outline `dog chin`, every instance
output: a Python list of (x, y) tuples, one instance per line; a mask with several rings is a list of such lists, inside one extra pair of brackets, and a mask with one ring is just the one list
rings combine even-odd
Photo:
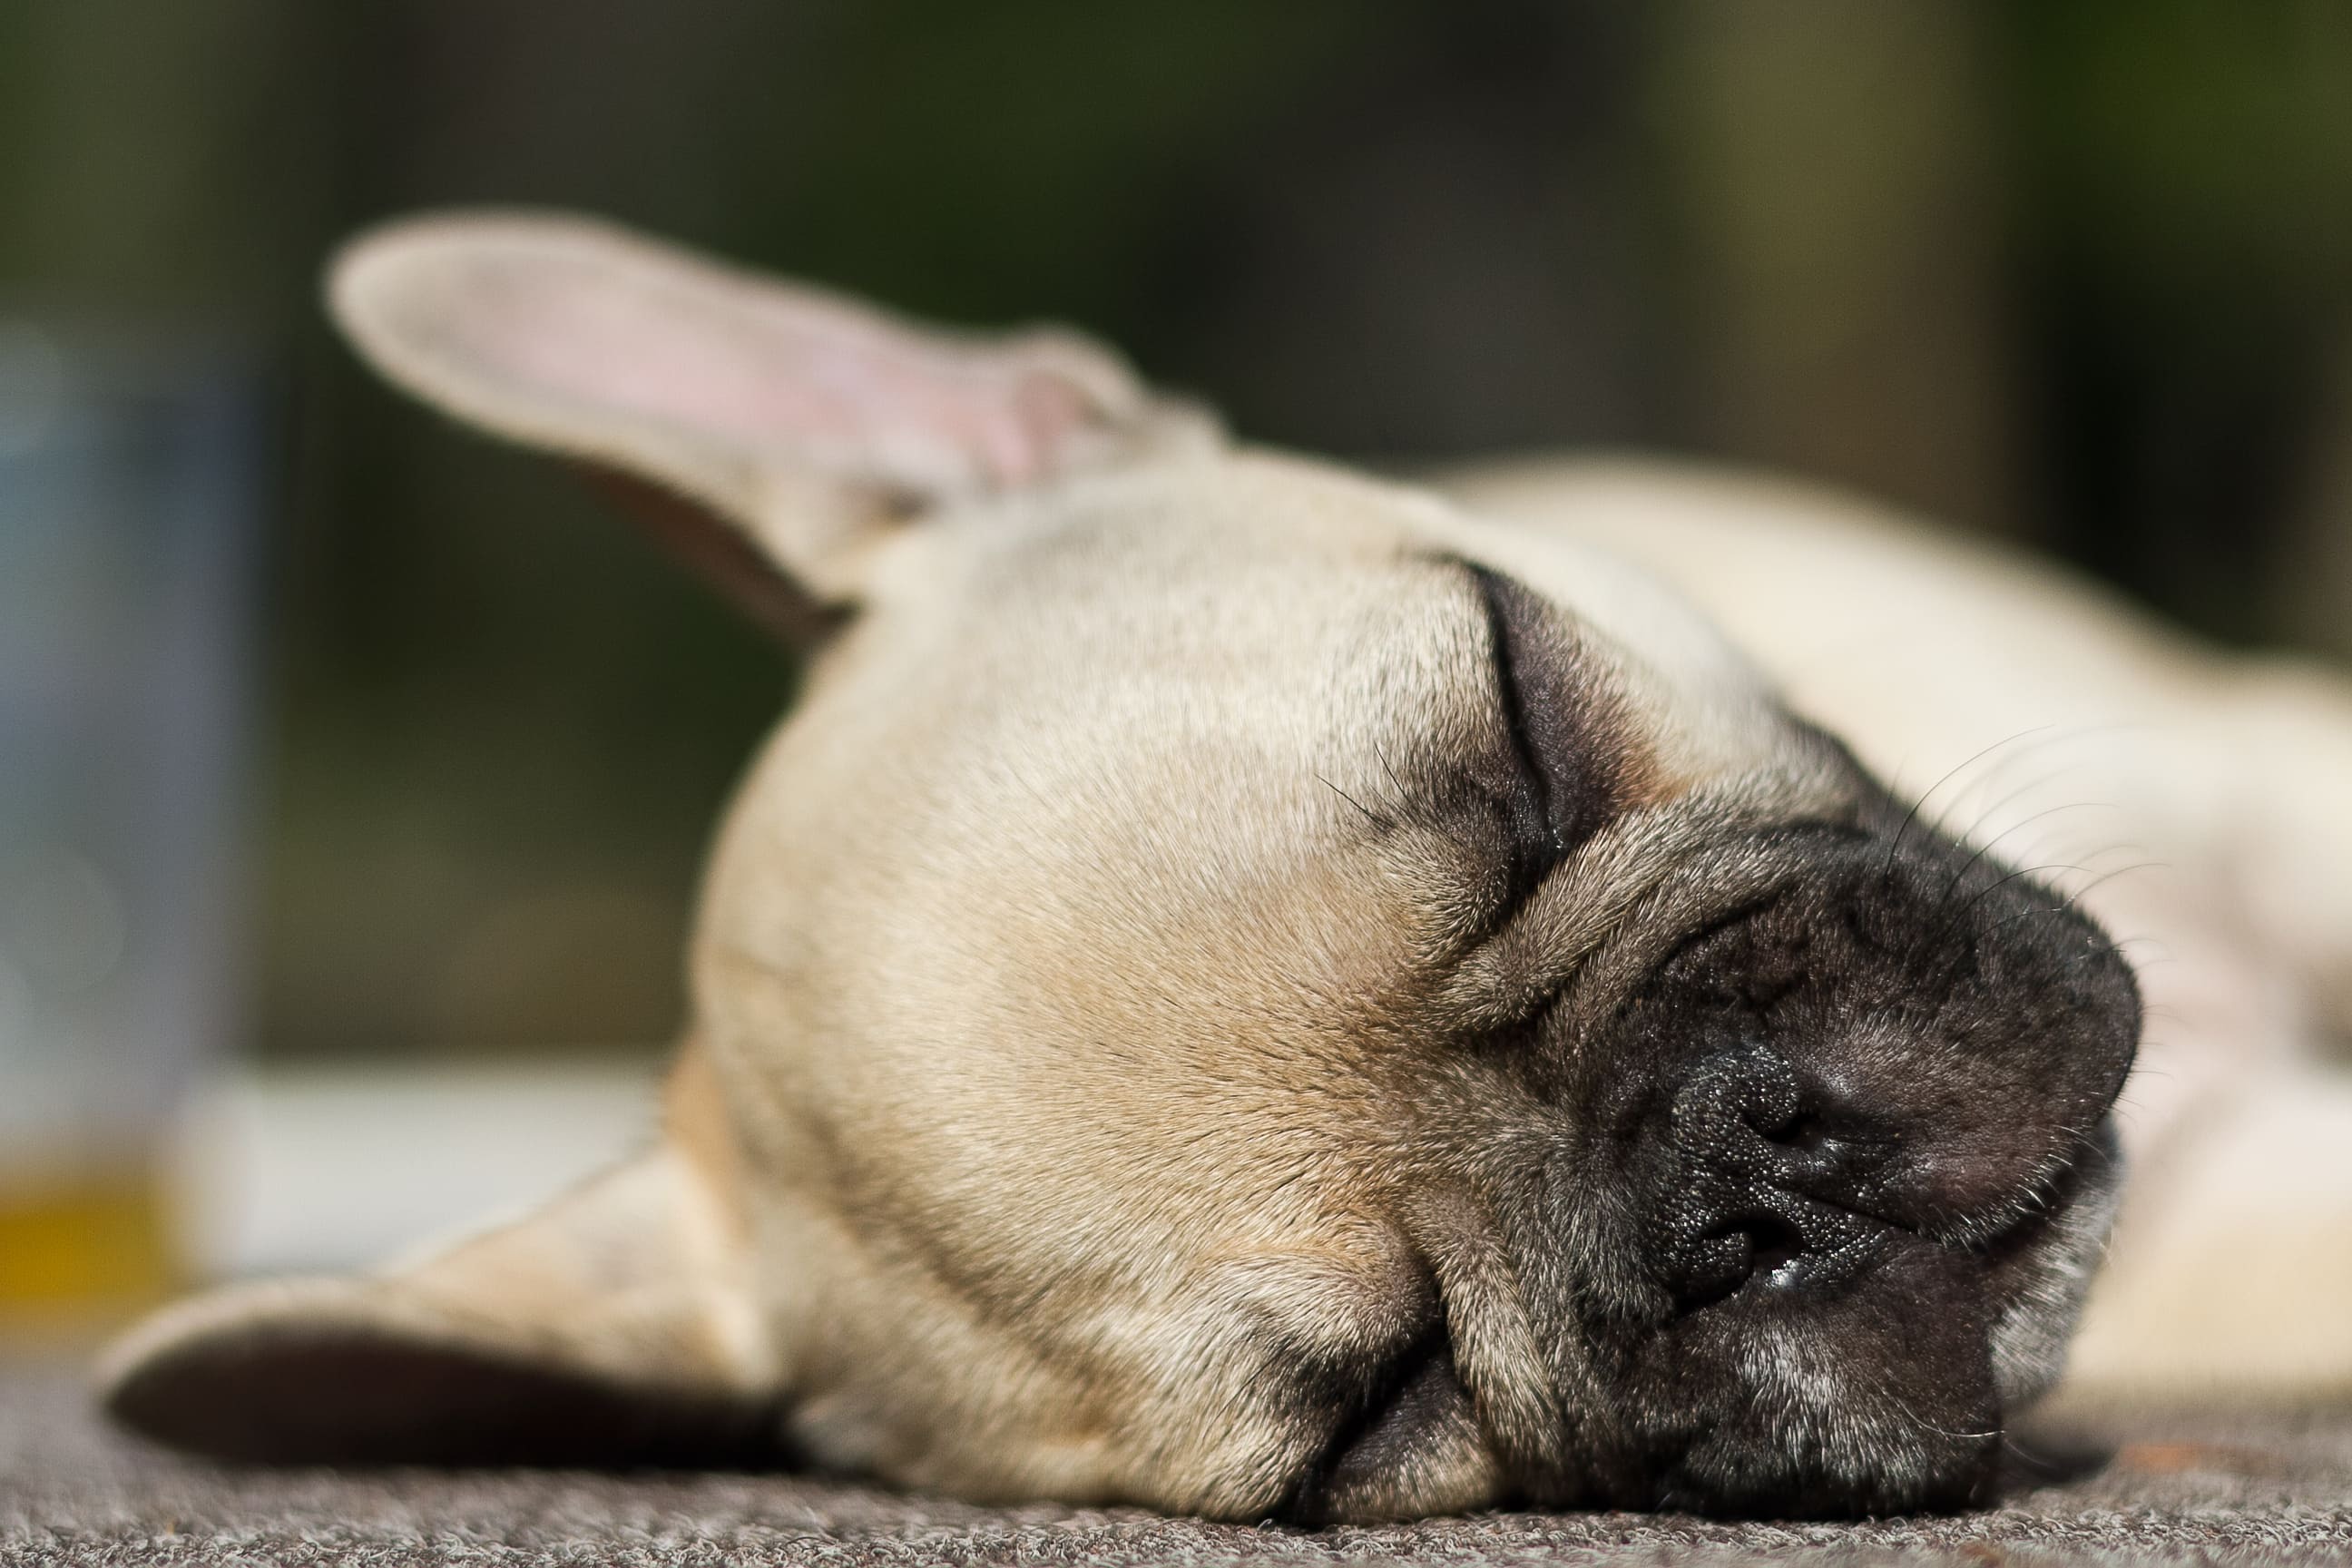
[(1666, 1377), (1646, 1379), (1650, 1399), (1686, 1381), (1692, 1363), (1710, 1366), (1717, 1384), (1714, 1394), (1673, 1394), (1707, 1409), (1682, 1453), (1654, 1469), (1642, 1504), (1718, 1514), (1830, 1517), (1983, 1505), (1992, 1500), (2002, 1434), (2011, 1420), (2053, 1384), (2117, 1204), (2120, 1165), (2111, 1125), (2103, 1123), (2085, 1149), (2007, 1230), (1966, 1249), (1896, 1234), (1842, 1300), (1817, 1300), (1800, 1311), (1738, 1295), (1696, 1316), (1715, 1320), (1702, 1335), (1683, 1339)]

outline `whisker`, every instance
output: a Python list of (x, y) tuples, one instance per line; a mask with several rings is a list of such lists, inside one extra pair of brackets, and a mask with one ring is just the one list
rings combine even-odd
[[(2045, 752), (2054, 746), (2136, 731), (2152, 731), (2158, 727), (2142, 721), (2117, 721), (2101, 723), (2063, 724), (2053, 721), (2039, 728), (2052, 732), (2010, 753), (1985, 773), (1979, 782), (1988, 784), (2006, 769)], [(2042, 777), (2044, 783), (2070, 764), (2061, 763)]]
[(1393, 829), (1396, 825), (1393, 820), (1373, 811), (1320, 773), (1316, 773), (1314, 776), (1328, 788), (1383, 831)]
[(1931, 797), (1962, 772), (1990, 754), (2026, 737), (2052, 728), (2047, 724), (2018, 731), (1982, 748), (1950, 769), (1915, 799), (1892, 837), (1882, 875), (1890, 875), (1894, 859), (1910, 829)]
[[(2067, 764), (2060, 763), (2041, 771), (1989, 805), (1981, 808), (1975, 814), (1979, 825), (2018, 798), (2052, 784), (2067, 770)], [(2041, 741), (2000, 762), (1979, 784), (1980, 788), (2003, 772), (2060, 740), (2072, 737), (2068, 735), (2053, 735)]]
[(2025, 878), (2050, 872), (2068, 871), (2082, 872), (2084, 868), (2078, 864), (2071, 862), (2060, 863), (2053, 862), (2021, 868), (2011, 871), (1976, 894), (1957, 911), (1956, 918), (1964, 918), (1987, 898), (2011, 883)]
[[(2065, 811), (2099, 804), (2095, 802), (2074, 802), (2051, 807), (2025, 817), (1980, 844), (1952, 876), (1937, 901), (1939, 905), (1953, 894), (1960, 882), (2000, 840), (2035, 822)], [(2000, 805), (2005, 805), (2016, 796), (2013, 791)]]
[(2168, 861), (2143, 860), (2102, 873), (2082, 887), (2066, 895), (2069, 906), (2078, 904), (2082, 899), (2099, 887), (2116, 878), (2141, 870), (2157, 869), (2169, 870), (2175, 868)]

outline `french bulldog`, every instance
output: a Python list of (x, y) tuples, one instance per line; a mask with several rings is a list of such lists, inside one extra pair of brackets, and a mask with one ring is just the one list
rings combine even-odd
[[(2135, 906), (2004, 852), (2000, 819), (1888, 782), (2059, 692), (2059, 722), (2116, 706), (2220, 712), (2225, 676), (2071, 587), (1751, 481), (1619, 466), (1531, 466), (1412, 486), (1248, 446), (1071, 333), (962, 336), (572, 217), (489, 212), (408, 220), (363, 237), (331, 268), (335, 319), (391, 380), (465, 422), (614, 477), (662, 536), (763, 621), (812, 644), (803, 695), (752, 764), (716, 838), (688, 957), (691, 1001), (656, 1145), (533, 1215), (371, 1277), (239, 1284), (165, 1310), (110, 1352), (105, 1399), (131, 1427), (196, 1451), (259, 1461), (802, 1461), (982, 1500), (1122, 1502), (1222, 1518), (1365, 1521), (1510, 1504), (1832, 1514), (1965, 1505), (1988, 1494), (2007, 1423), (2053, 1384), (2118, 1203), (2123, 1141), (2154, 1142), (2116, 1113), (2143, 1030), (2136, 966), (2090, 911)], [(2270, 963), (2323, 968), (2352, 908), (2293, 861), (2299, 834), (2347, 832), (2315, 785), (2305, 820), (2250, 824), (2232, 864), (2281, 872)], [(2179, 839), (2206, 847), (2308, 721), (2301, 694), (2156, 789)]]

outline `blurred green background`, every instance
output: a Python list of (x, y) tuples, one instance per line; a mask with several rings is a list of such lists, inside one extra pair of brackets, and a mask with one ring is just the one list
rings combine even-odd
[(245, 1036), (265, 1058), (440, 1056), (660, 1042), (678, 1014), (677, 955), (701, 843), (733, 773), (791, 690), (791, 662), (653, 557), (595, 499), (558, 469), (461, 436), (374, 385), (323, 330), (313, 279), (336, 237), (379, 216), (443, 203), (572, 205), (961, 322), (1066, 319), (1124, 346), (1150, 374), (1213, 400), (1252, 437), (1387, 462), (1533, 447), (1634, 446), (1746, 458), (1857, 486), (1951, 523), (2052, 548), (2218, 637), (2352, 649), (2352, 10), (2336, 3), (1868, 0), (1413, 5), (1352, 0), (873, 5), (820, 0), (0, 0), (0, 308), (242, 340), (266, 368), (269, 399), (260, 751), (254, 772)]

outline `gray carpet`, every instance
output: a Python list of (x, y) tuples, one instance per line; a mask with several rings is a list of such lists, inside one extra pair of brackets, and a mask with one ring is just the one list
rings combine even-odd
[(1926, 1563), (1969, 1564), (2141, 1561), (2246, 1563), (2352, 1563), (2352, 1408), (2293, 1415), (2153, 1415), (2074, 1423), (2053, 1451), (2114, 1452), (2098, 1468), (2068, 1481), (2022, 1481), (2000, 1510), (1972, 1515), (1833, 1525), (1736, 1524), (1654, 1516), (1496, 1514), (1389, 1528), (1307, 1531), (1204, 1524), (1124, 1510), (989, 1510), (787, 1476), (221, 1469), (176, 1459), (100, 1431), (75, 1379), (56, 1373), (0, 1372), (0, 1563), (14, 1564), (529, 1564), (603, 1565), (1004, 1563), (1732, 1563), (1766, 1555), (1828, 1563)]

